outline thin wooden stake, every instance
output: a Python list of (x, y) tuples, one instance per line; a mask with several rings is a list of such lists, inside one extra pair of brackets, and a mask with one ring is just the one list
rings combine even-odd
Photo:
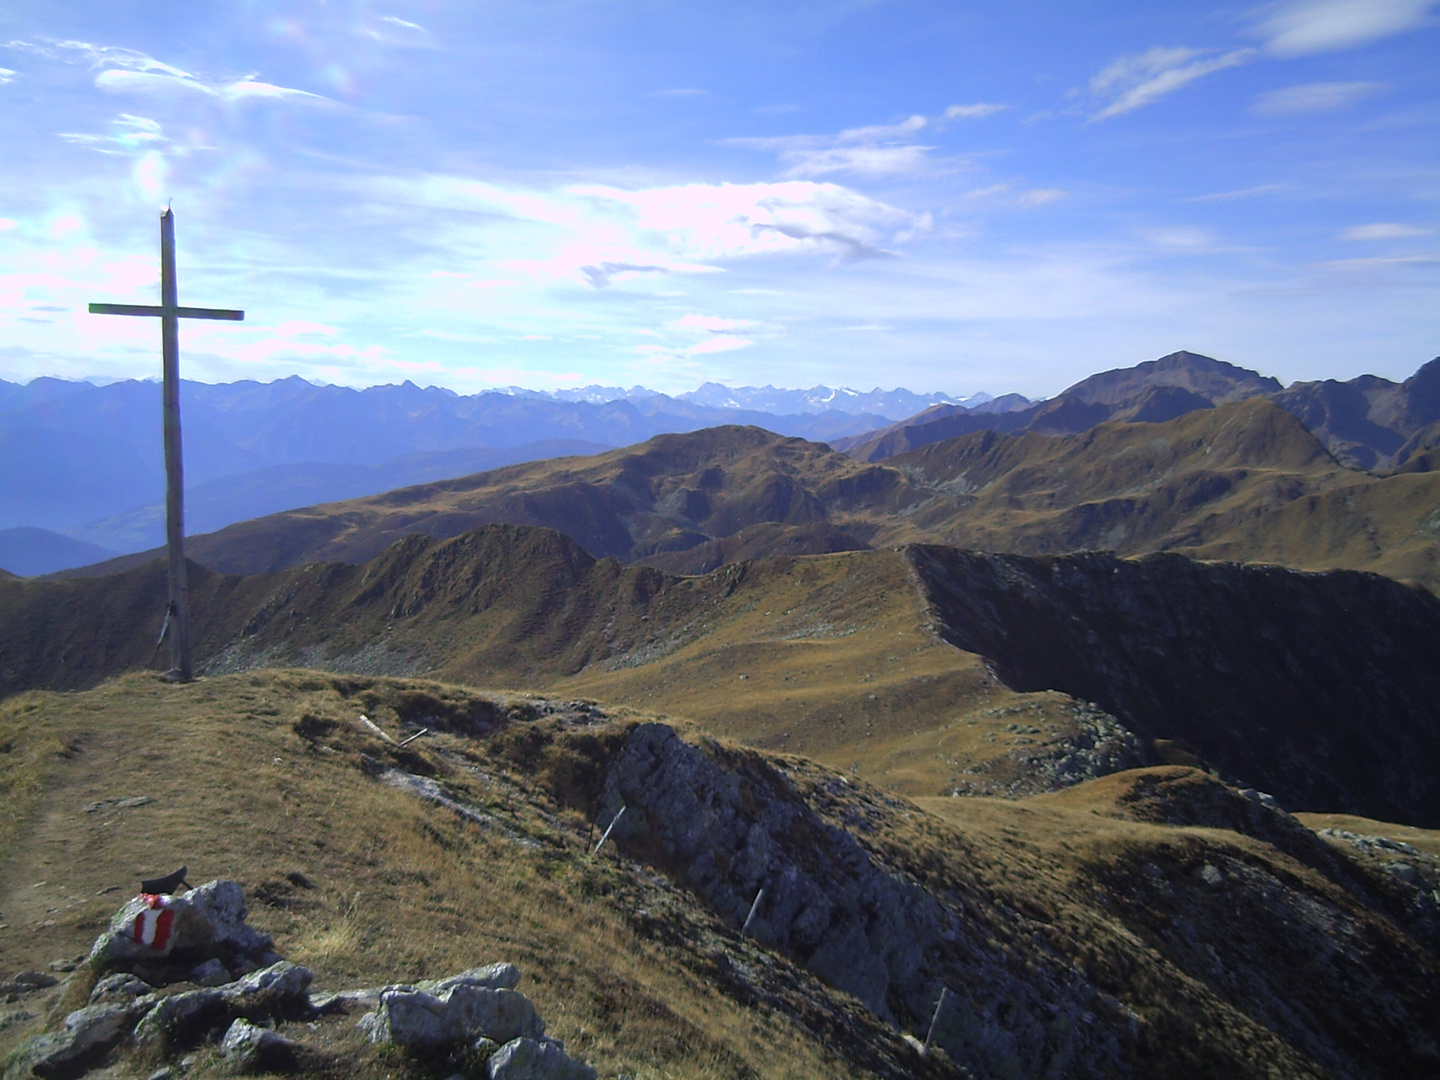
[(747, 934), (754, 919), (755, 919), (759, 906), (764, 895), (765, 890), (762, 886), (757, 893), (742, 928), (741, 932), (742, 936)]
[(592, 857), (597, 854), (610, 835), (615, 826), (623, 815), (627, 807), (622, 806), (602, 835), (601, 839), (595, 846), (592, 852)]
[(425, 735), (430, 734), (430, 729), (426, 728), (422, 728), (421, 730), (411, 735), (399, 742), (398, 746), (403, 747)]
[(937, 1021), (948, 993), (948, 988), (942, 986), (942, 991), (934, 1011), (925, 1042), (921, 1051), (922, 1056), (927, 1055), (932, 1045)]

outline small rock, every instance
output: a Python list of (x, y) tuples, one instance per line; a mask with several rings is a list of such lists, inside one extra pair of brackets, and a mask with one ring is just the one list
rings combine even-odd
[(235, 1020), (226, 1031), (219, 1048), (220, 1055), (233, 1071), (244, 1073), (284, 1071), (295, 1066), (295, 1045), (278, 1033), (240, 1018)]
[(152, 986), (129, 972), (118, 972), (107, 976), (95, 984), (89, 999), (89, 1004), (97, 1004), (107, 1002), (129, 1002), (153, 991)]
[(594, 1068), (568, 1057), (558, 1039), (518, 1037), (502, 1045), (488, 1061), (488, 1074), (491, 1080), (595, 1080), (596, 1072)]
[(361, 988), (341, 992), (312, 995), (309, 1001), (313, 1010), (323, 1013), (346, 1013), (357, 1007), (363, 1007), (373, 1011), (378, 1004), (381, 992), (380, 988)]
[(1387, 872), (1408, 884), (1418, 887), (1422, 881), (1417, 868), (1409, 863), (1399, 862), (1391, 862), (1386, 867)]
[(104, 799), (89, 803), (84, 806), (84, 812), (91, 813), (111, 809), (134, 808), (155, 802), (154, 798), (147, 796), (134, 796), (132, 797), (115, 797)]
[(230, 1019), (222, 992), (214, 987), (172, 995), (156, 1003), (144, 1016), (134, 1030), (134, 1041), (138, 1048), (154, 1047), (165, 1048), (172, 1044), (192, 1044), (201, 1040), (209, 1031)]
[(26, 970), (16, 974), (12, 980), (14, 984), (28, 985), (36, 989), (48, 988), (57, 985), (58, 980), (52, 975), (33, 970)]
[(1196, 872), (1199, 879), (1207, 885), (1213, 887), (1219, 886), (1224, 881), (1224, 874), (1218, 868), (1211, 864), (1206, 863)]
[(214, 987), (226, 984), (231, 981), (230, 972), (220, 960), (213, 958), (197, 966), (190, 973), (189, 981), (203, 987)]

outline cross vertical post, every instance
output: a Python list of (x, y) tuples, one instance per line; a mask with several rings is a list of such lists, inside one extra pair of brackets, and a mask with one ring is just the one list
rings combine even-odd
[(161, 216), (161, 306), (97, 303), (88, 304), (89, 313), (161, 318), (163, 381), (163, 435), (167, 488), (166, 500), (169, 597), (163, 633), (171, 634), (171, 673), (177, 681), (188, 682), (194, 677), (187, 568), (184, 555), (183, 470), (179, 402), (179, 358), (178, 327), (180, 318), (239, 321), (245, 317), (242, 310), (179, 307), (176, 275), (174, 216), (168, 206)]
[(189, 682), (193, 676), (193, 653), (190, 628), (188, 577), (183, 548), (183, 467), (179, 402), (178, 290), (175, 263), (174, 215), (168, 207), (161, 218), (161, 301), (163, 388), (163, 434), (167, 489), (166, 502), (166, 531), (168, 555), (169, 611), (173, 621), (171, 641), (171, 666), (180, 682)]

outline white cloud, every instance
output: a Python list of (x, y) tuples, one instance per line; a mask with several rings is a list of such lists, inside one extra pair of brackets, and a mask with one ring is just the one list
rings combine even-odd
[(420, 25), (392, 15), (380, 16), (380, 21), (406, 29), (422, 32), (428, 32)]
[(1265, 37), (1268, 50), (1277, 56), (1292, 57), (1351, 48), (1426, 25), (1437, 0), (1288, 0), (1260, 9), (1258, 30)]
[[(467, 252), (484, 247), (491, 265), (532, 278), (556, 281), (568, 278), (596, 288), (678, 274), (714, 273), (732, 261), (786, 255), (826, 255), (839, 262), (891, 254), (882, 245), (904, 243), (907, 234), (926, 225), (924, 218), (873, 200), (838, 184), (798, 180), (752, 184), (691, 184), (630, 190), (607, 185), (578, 185), (552, 190), (512, 188), (446, 176), (413, 179), (383, 178), (366, 184), (371, 194), (390, 204), (418, 204), (447, 212), (446, 241)], [(476, 215), (473, 226), (455, 212)]]
[(1341, 239), (1351, 241), (1369, 241), (1411, 238), (1430, 235), (1432, 230), (1411, 225), (1396, 223), (1373, 223), (1347, 228), (1340, 235)]
[(1252, 111), (1260, 115), (1274, 116), (1299, 114), (1337, 109), (1379, 93), (1385, 89), (1384, 84), (1373, 82), (1330, 82), (1298, 85), (1270, 91), (1257, 97), (1251, 107)]
[(966, 105), (953, 105), (948, 107), (941, 117), (945, 120), (968, 119), (980, 119), (1005, 109), (1009, 106), (1001, 104), (985, 103), (977, 103)]
[(0, 68), (0, 85), (5, 85), (14, 81), (17, 72), (11, 69), (5, 68)]
[(1090, 86), (1092, 94), (1103, 97), (1117, 94), (1112, 102), (1090, 119), (1098, 121), (1132, 111), (1213, 72), (1247, 63), (1259, 55), (1256, 49), (1243, 48), (1215, 55), (1184, 47), (1155, 47), (1144, 53), (1119, 58), (1091, 79)]

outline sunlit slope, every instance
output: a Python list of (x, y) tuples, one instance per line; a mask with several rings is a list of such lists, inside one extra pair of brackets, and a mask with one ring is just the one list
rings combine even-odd
[[(1355, 847), (1324, 840), (1192, 768), (1134, 770), (1034, 799), (901, 799), (792, 755), (772, 755), (704, 739), (653, 767), (653, 787), (693, 790), (701, 801), (691, 821), (669, 821), (645, 789), (600, 858), (589, 855), (603, 800), (634, 759), (637, 716), (417, 681), (280, 671), (241, 673), (177, 687), (137, 674), (79, 694), (30, 693), (1, 702), (0, 967), (33, 970), (82, 953), (138, 876), (188, 863), (193, 877), (236, 876), (249, 894), (254, 925), (275, 935), (278, 951), (315, 969), (317, 992), (438, 976), (484, 961), (513, 960), (551, 1031), (604, 1076), (767, 1078), (1046, 1075), (1085, 1077), (1427, 1077), (1435, 1074), (1440, 938), (1418, 890)], [(930, 1017), (891, 998), (899, 1029), (827, 981), (826, 953), (848, 930), (842, 908), (862, 874), (910, 902), (864, 913), (876, 940), (850, 943), (868, 963), (908, 926), (925, 980), (952, 989), (937, 1035), (968, 1063), (963, 1075), (946, 1052), (920, 1058), (899, 1036), (925, 1037)], [(825, 902), (789, 917), (766, 906), (752, 935), (738, 932), (746, 912), (721, 903), (760, 833), (772, 867), (831, 883)], [(325, 1074), (365, 1080), (421, 1075), (364, 1040), (352, 1013), (286, 1029), (325, 1062)], [(734, 822), (710, 851), (730, 875), (692, 875), (666, 837), (711, 827), (712, 816)], [(0, 1032), (0, 1050), (83, 998), (83, 980)], [(471, 820), (386, 782), (406, 774), (432, 778)], [(425, 724), (434, 733), (399, 749), (356, 723), (362, 711), (394, 738)], [(1439, 880), (1431, 863), (1415, 857), (1417, 881)], [(105, 803), (122, 796), (151, 798), (144, 806)], [(1403, 834), (1433, 847), (1436, 834)]]
[[(1424, 474), (1384, 478), (1340, 468), (1298, 421), (1266, 400), (1253, 400), (1188, 414), (1163, 424), (1105, 424), (1079, 435), (1057, 438), (1030, 433), (1008, 436), (985, 432), (941, 443), (890, 461), (936, 491), (932, 502), (911, 512), (909, 528), (934, 534), (953, 546), (1043, 554), (1085, 549), (1110, 549), (1125, 554), (1174, 549), (1204, 557), (1280, 562), (1310, 568), (1339, 566), (1383, 570), (1376, 562), (1432, 569), (1437, 536), (1422, 524), (1440, 505), (1440, 477)], [(1327, 517), (1334, 524), (1318, 533), (1294, 523)]]
[[(552, 530), (491, 525), (446, 541), (411, 535), (362, 566), (334, 563), (246, 577), (214, 574), (192, 563), (191, 583), (198, 668), (205, 675), (287, 663), (374, 675), (434, 673), (473, 685), (540, 688), (663, 712), (713, 732), (811, 755), (906, 791), (999, 790), (1017, 779), (1006, 755), (1019, 735), (1003, 729), (1038, 709), (1053, 714), (1054, 739), (1062, 742), (1076, 731), (1078, 705), (1062, 695), (1014, 695), (987, 675), (979, 658), (959, 651), (937, 637), (904, 555), (890, 550), (741, 562), (700, 578), (594, 558)], [(0, 582), (0, 689), (89, 686), (118, 671), (158, 665), (155, 637), (165, 589), (163, 566), (155, 564), (110, 577), (48, 582)]]
[[(1072, 436), (978, 432), (872, 464), (859, 463), (818, 444), (735, 426), (667, 437), (593, 458), (558, 459), (262, 518), (191, 540), (188, 550), (197, 561), (224, 572), (253, 573), (320, 561), (363, 562), (409, 532), (447, 538), (486, 523), (536, 524), (566, 533), (592, 554), (692, 574), (769, 554), (804, 555), (925, 541), (1033, 555), (1099, 548), (1130, 554), (1173, 549), (1206, 558), (1277, 562), (1307, 569), (1365, 568), (1440, 588), (1440, 474), (1420, 472), (1382, 476), (1341, 467), (1294, 417), (1262, 398), (1187, 413), (1164, 423), (1106, 423)], [(108, 566), (134, 565), (133, 555)]]

